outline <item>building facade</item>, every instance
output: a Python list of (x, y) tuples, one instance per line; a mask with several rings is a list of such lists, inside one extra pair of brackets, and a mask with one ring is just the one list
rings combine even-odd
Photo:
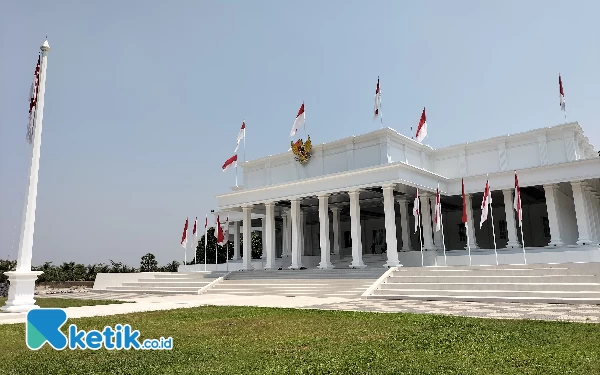
[[(419, 143), (388, 128), (319, 145), (313, 145), (309, 161), (304, 164), (298, 162), (291, 151), (238, 164), (243, 170), (243, 185), (216, 197), (218, 208), (215, 212), (230, 219), (229, 237), (234, 243), (234, 256), (228, 265), (229, 269), (284, 268), (296, 269), (307, 267), (332, 268), (338, 263), (351, 268), (365, 268), (365, 258), (381, 259), (380, 266), (397, 266), (495, 264), (496, 253), (500, 263), (547, 263), (600, 261), (600, 158), (577, 122), (437, 149)], [(250, 243), (251, 232), (243, 228), (263, 231), (263, 260), (252, 261), (249, 247), (244, 247), (241, 255), (239, 242)], [(490, 183), (492, 202), (491, 217), (480, 226), (481, 205), (486, 179)], [(523, 210), (523, 226), (518, 225), (513, 207), (515, 170), (518, 174)], [(433, 220), (436, 189), (440, 186), (443, 230), (435, 231)], [(417, 187), (420, 195), (421, 226), (414, 226), (413, 203)], [(465, 186), (468, 228), (462, 222), (462, 178)]]

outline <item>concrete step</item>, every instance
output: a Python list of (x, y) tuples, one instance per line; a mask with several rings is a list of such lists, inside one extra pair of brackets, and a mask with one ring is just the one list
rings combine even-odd
[(545, 269), (520, 267), (510, 268), (500, 268), (496, 269), (492, 268), (464, 269), (458, 268), (454, 269), (450, 267), (446, 268), (437, 267), (439, 268), (418, 268), (401, 268), (391, 274), (392, 277), (401, 276), (434, 276), (438, 277), (457, 276), (476, 276), (480, 275), (489, 276), (541, 276), (562, 275), (569, 274), (568, 269), (566, 268), (551, 268)]
[(115, 287), (107, 287), (106, 291), (113, 293), (124, 293), (147, 294), (164, 294), (168, 295), (189, 294), (198, 294), (197, 291), (184, 290), (172, 289), (143, 289), (139, 288), (127, 289), (114, 289)]
[(490, 282), (468, 283), (461, 280), (460, 282), (444, 282), (422, 283), (408, 283), (404, 282), (400, 283), (391, 282), (387, 281), (379, 286), (380, 291), (392, 291), (400, 293), (407, 290), (427, 290), (432, 292), (437, 291), (450, 291), (459, 290), (465, 292), (472, 291), (484, 293), (490, 291), (540, 292), (545, 292), (553, 290), (559, 292), (577, 292), (586, 291), (592, 293), (600, 293), (600, 283), (564, 283), (550, 282), (542, 283)]
[(525, 303), (572, 304), (586, 304), (595, 305), (600, 304), (600, 298), (596, 297), (586, 297), (582, 296), (578, 297), (550, 296), (535, 296), (531, 295), (511, 296), (506, 297), (491, 295), (486, 296), (476, 295), (466, 295), (468, 294), (454, 296), (450, 295), (423, 294), (421, 295), (416, 294), (406, 295), (397, 294), (393, 295), (376, 294), (366, 297), (369, 299), (392, 300), (413, 300), (436, 301), (453, 301), (476, 302), (502, 302)]
[(197, 292), (202, 288), (195, 286), (146, 286), (142, 287), (128, 286), (123, 285), (121, 286), (115, 286), (107, 287), (106, 290), (115, 291), (122, 290), (133, 291), (137, 290), (141, 293), (147, 293), (141, 291), (150, 291), (154, 290), (159, 291), (170, 291), (170, 290), (194, 292)]
[(543, 297), (562, 298), (590, 298), (600, 300), (600, 291), (574, 291), (552, 290), (539, 291), (525, 290), (466, 290), (462, 289), (450, 290), (444, 290), (418, 289), (408, 289), (396, 290), (392, 289), (384, 290), (378, 289), (374, 291), (374, 295), (397, 296), (406, 296), (407, 298), (411, 296), (429, 296), (429, 297), (444, 296), (463, 297), (468, 296), (491, 297), (534, 297), (539, 298)]
[(141, 288), (152, 287), (195, 287), (199, 289), (209, 284), (212, 281), (174, 281), (176, 282), (168, 281), (163, 281), (151, 280), (149, 281), (125, 282), (121, 285), (124, 287), (130, 287), (132, 288), (137, 287)]
[(504, 283), (508, 282), (537, 283), (557, 282), (566, 283), (574, 282), (579, 283), (598, 283), (600, 280), (596, 275), (570, 275), (566, 274), (550, 275), (522, 275), (518, 276), (510, 275), (492, 275), (486, 274), (465, 276), (455, 275), (441, 276), (437, 275), (397, 276), (394, 274), (386, 280), (386, 283), (396, 283), (400, 284), (405, 283), (455, 283), (459, 282), (464, 283), (478, 283), (482, 282), (489, 283)]

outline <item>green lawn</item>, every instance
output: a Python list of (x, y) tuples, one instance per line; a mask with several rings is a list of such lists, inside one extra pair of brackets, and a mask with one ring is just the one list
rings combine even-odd
[(9, 374), (314, 374), (545, 374), (600, 374), (600, 325), (594, 324), (482, 319), (431, 315), (374, 313), (210, 306), (116, 316), (74, 319), (68, 322), (77, 324), (79, 329), (100, 329), (120, 323), (128, 323), (141, 331), (142, 338), (173, 337), (173, 351), (141, 351), (75, 350), (55, 351), (46, 345), (40, 351), (31, 351), (25, 346), (25, 324), (0, 326), (0, 374)]
[[(98, 305), (117, 304), (124, 303), (124, 301), (110, 300), (77, 299), (63, 298), (45, 298), (35, 298), (37, 305), (44, 308), (63, 308), (70, 307), (91, 306)], [(0, 298), (0, 306), (4, 306), (6, 302), (7, 298)]]

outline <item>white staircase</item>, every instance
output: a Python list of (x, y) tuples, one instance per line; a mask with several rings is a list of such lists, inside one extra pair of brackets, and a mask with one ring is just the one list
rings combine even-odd
[(197, 294), (206, 288), (224, 275), (224, 273), (208, 272), (209, 273), (198, 272), (188, 273), (167, 272), (163, 273), (155, 273), (145, 278), (142, 278), (132, 282), (124, 282), (120, 285), (116, 286), (107, 286), (104, 292), (140, 293), (161, 294)]
[(471, 266), (442, 267), (396, 268), (369, 293), (362, 297), (371, 299), (402, 299), (480, 301), (526, 302), (600, 304), (600, 263), (566, 263), (550, 265), (539, 264), (531, 265)]
[(301, 296), (324, 297), (359, 298), (373, 283), (379, 279), (386, 269), (382, 267), (361, 269), (351, 269), (347, 268), (324, 270), (316, 269), (294, 270), (250, 271), (238, 271), (230, 273), (227, 278), (212, 288), (206, 293), (213, 294), (260, 295), (281, 295), (290, 297)]

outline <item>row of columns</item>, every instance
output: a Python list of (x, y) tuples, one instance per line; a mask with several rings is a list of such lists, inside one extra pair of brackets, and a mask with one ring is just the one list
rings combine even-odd
[[(571, 182), (579, 235), (577, 244), (584, 245), (600, 242), (600, 184), (578, 181)], [(408, 201), (406, 197), (394, 197), (394, 184), (383, 185), (383, 199), (387, 248), (388, 246), (386, 268), (400, 265), (397, 251), (395, 200), (399, 202), (400, 213), (403, 223), (401, 227), (403, 250), (410, 250), (410, 244)], [(306, 213), (301, 210), (301, 199), (291, 199), (291, 208), (283, 208), (282, 256), (291, 256), (291, 269), (302, 269), (302, 256), (305, 246), (304, 226)], [(329, 207), (329, 194), (318, 195), (319, 209), (321, 261), (318, 267), (322, 269), (333, 268), (330, 255), (332, 250), (334, 254), (340, 254), (340, 206)], [(352, 257), (351, 268), (366, 268), (362, 256), (362, 242), (360, 214), (360, 189), (349, 190), (352, 249)], [(275, 202), (267, 202), (265, 206), (265, 217), (263, 221), (263, 256), (266, 260), (266, 268), (271, 269), (276, 267)], [(559, 192), (557, 184), (542, 185), (545, 193), (551, 238), (549, 246), (564, 246), (557, 202)], [(421, 214), (423, 237), (423, 249), (430, 250), (442, 248), (442, 232), (433, 232), (431, 202), (432, 194), (427, 192), (420, 195)], [(517, 223), (513, 206), (514, 189), (504, 189), (503, 194), (506, 218), (508, 241), (507, 247), (521, 247), (517, 234)], [(475, 224), (473, 214), (472, 195), (466, 194), (466, 203), (469, 247), (474, 250), (478, 248), (475, 233)], [(234, 222), (234, 259), (239, 259), (239, 222)], [(252, 206), (243, 206), (243, 224), (245, 228), (251, 228), (251, 214)], [(251, 269), (251, 246), (244, 246), (243, 269)], [(334, 238), (332, 249), (329, 240), (329, 211), (332, 211), (332, 222)], [(245, 230), (243, 236), (244, 244), (251, 244), (251, 231)]]

